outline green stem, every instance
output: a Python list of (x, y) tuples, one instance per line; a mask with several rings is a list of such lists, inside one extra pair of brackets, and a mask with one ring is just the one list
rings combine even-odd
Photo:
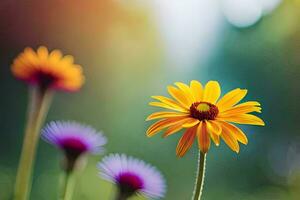
[(201, 200), (202, 191), (204, 183), (205, 173), (206, 158), (206, 154), (199, 151), (198, 166), (197, 175), (194, 189), (193, 196), (192, 200)]
[(30, 93), (30, 98), (29, 102), (28, 113), (23, 144), (17, 174), (15, 186), (14, 197), (15, 200), (26, 200), (29, 198), (32, 182), (32, 169), (34, 164), (37, 146), (38, 145), (40, 130), (43, 123), (48, 112), (49, 107), (51, 102), (52, 92), (50, 91), (43, 91), (36, 87), (35, 88), (31, 88)]
[(115, 200), (127, 200), (127, 196), (123, 194), (121, 193), (123, 192), (118, 191), (117, 195), (116, 196)]
[(75, 184), (75, 174), (71, 171), (66, 171), (64, 174), (64, 179), (62, 185), (63, 188), (62, 191), (61, 195), (60, 200), (71, 200), (74, 192)]

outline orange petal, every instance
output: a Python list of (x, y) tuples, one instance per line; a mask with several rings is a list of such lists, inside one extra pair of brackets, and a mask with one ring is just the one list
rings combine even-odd
[(185, 118), (183, 117), (173, 117), (175, 118), (165, 119), (161, 120), (157, 122), (150, 126), (146, 132), (147, 136), (150, 137), (154, 135), (159, 132), (159, 131), (172, 125), (177, 123), (179, 121)]
[(200, 150), (204, 153), (206, 153), (208, 150), (210, 146), (210, 139), (209, 134), (207, 130), (207, 127), (206, 122), (201, 121), (197, 128), (198, 145)]
[(239, 88), (238, 88), (229, 92), (222, 97), (216, 104), (220, 111), (223, 111), (228, 109), (229, 108), (230, 108), (236, 104), (246, 96), (247, 92), (247, 90), (243, 90)]
[(226, 126), (222, 126), (222, 132), (221, 136), (222, 138), (229, 147), (234, 151), (238, 153), (239, 151), (239, 145), (236, 138), (235, 137)]
[(199, 102), (202, 100), (203, 94), (203, 87), (201, 83), (195, 80), (192, 80), (190, 83), (190, 87), (196, 101)]
[(166, 137), (171, 135), (179, 131), (185, 127), (181, 126), (190, 119), (188, 118), (178, 121), (176, 124), (174, 124), (168, 128), (167, 129), (163, 135), (163, 137)]
[(156, 119), (163, 118), (169, 118), (181, 116), (188, 116), (190, 115), (186, 113), (170, 112), (155, 112), (148, 116), (146, 120), (148, 120), (146, 121)]
[(209, 81), (205, 86), (203, 97), (202, 101), (207, 102), (214, 104), (215, 104), (216, 100), (217, 101), (221, 94), (221, 91), (219, 83), (216, 81)]
[(196, 133), (196, 127), (192, 127), (192, 128), (187, 129), (181, 138), (177, 146), (176, 151), (177, 156), (182, 157), (184, 156), (186, 152), (190, 149), (195, 139)]
[(263, 121), (263, 120), (256, 116), (249, 114), (240, 114), (238, 115), (231, 116), (225, 117), (217, 117), (218, 120), (226, 121), (240, 124), (244, 124), (257, 125), (263, 126), (266, 124)]
[(230, 132), (235, 136), (237, 140), (244, 144), (247, 144), (248, 142), (247, 136), (244, 134), (242, 130), (232, 124), (225, 122), (223, 122), (223, 125), (227, 127)]

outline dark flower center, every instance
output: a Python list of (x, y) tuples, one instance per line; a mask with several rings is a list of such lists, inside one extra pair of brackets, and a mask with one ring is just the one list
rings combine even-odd
[(58, 79), (58, 77), (53, 74), (47, 72), (41, 71), (37, 71), (34, 75), (32, 79), (33, 79), (33, 81), (37, 83), (41, 89), (46, 89), (52, 86)]
[(134, 193), (143, 188), (144, 184), (141, 178), (135, 174), (130, 172), (124, 172), (126, 173), (122, 173), (117, 177), (117, 181), (119, 188), (120, 192), (123, 196), (127, 196), (128, 197), (133, 195)]
[(86, 151), (87, 151), (87, 147), (80, 139), (74, 138), (66, 138), (68, 139), (64, 139), (61, 143), (61, 146), (65, 153), (67, 157), (74, 159), (77, 159), (78, 156)]
[(205, 120), (214, 120), (217, 116), (219, 112), (218, 107), (213, 104), (206, 102), (195, 102), (197, 103), (193, 103), (190, 108), (190, 113), (192, 117), (198, 119), (202, 121)]

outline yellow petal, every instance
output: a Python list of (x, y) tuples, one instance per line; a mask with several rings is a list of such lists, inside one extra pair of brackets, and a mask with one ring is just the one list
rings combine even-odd
[(206, 153), (208, 150), (210, 146), (210, 139), (209, 134), (207, 130), (206, 123), (202, 121), (201, 121), (197, 128), (198, 145), (200, 150), (204, 153)]
[(180, 111), (183, 111), (184, 112), (189, 110), (185, 108), (178, 103), (171, 99), (163, 96), (152, 96), (152, 98), (153, 98), (160, 101), (165, 104), (169, 105), (169, 106), (174, 108)]
[(164, 108), (176, 111), (184, 112), (187, 113), (187, 110), (182, 109), (173, 107), (161, 102), (151, 102), (148, 104), (152, 106)]
[(221, 93), (221, 91), (219, 83), (216, 81), (209, 81), (205, 86), (203, 97), (202, 101), (207, 102), (214, 104), (215, 104), (219, 97), (220, 97)]
[(236, 106), (236, 107), (239, 106), (261, 106), (261, 104), (259, 102), (255, 101), (246, 101), (248, 102), (241, 103)]
[(216, 145), (217, 146), (219, 146), (220, 142), (220, 135), (219, 135), (214, 132), (215, 130), (211, 128), (212, 127), (208, 125), (208, 122), (207, 125), (207, 130), (211, 138)]
[(177, 146), (176, 151), (177, 156), (182, 157), (184, 156), (186, 152), (190, 149), (195, 139), (196, 133), (196, 128), (194, 127), (186, 130), (186, 131), (181, 138)]
[(185, 84), (180, 82), (176, 82), (175, 85), (183, 92), (186, 97), (188, 101), (189, 106), (190, 105), (196, 101), (189, 86)]
[(169, 118), (181, 116), (186, 116), (190, 115), (186, 113), (170, 112), (155, 112), (148, 116), (146, 120), (148, 120), (146, 121), (156, 119), (163, 118)]
[(246, 96), (247, 92), (247, 90), (241, 90), (240, 87), (229, 92), (222, 97), (216, 104), (219, 109), (219, 111), (223, 111), (228, 109), (235, 105), (236, 104)]
[(62, 58), (62, 54), (60, 50), (53, 50), (50, 54), (49, 59), (53, 62), (59, 62)]
[(263, 121), (263, 120), (256, 116), (249, 114), (240, 114), (238, 115), (231, 116), (225, 117), (217, 117), (218, 120), (222, 120), (224, 121), (236, 123), (240, 124), (244, 124), (257, 125), (263, 126), (266, 124)]
[(222, 126), (222, 132), (221, 136), (225, 143), (234, 151), (238, 153), (239, 151), (239, 145), (236, 138), (234, 136), (225, 126)]
[(199, 102), (202, 100), (203, 94), (203, 87), (201, 83), (195, 80), (192, 80), (190, 84), (190, 87), (196, 101)]
[(235, 136), (237, 140), (244, 144), (247, 144), (248, 142), (247, 136), (243, 133), (243, 131), (234, 125), (226, 122), (223, 122), (223, 126), (224, 126)]
[(168, 91), (172, 97), (178, 101), (182, 106), (188, 109), (192, 105), (189, 102), (189, 101), (182, 91), (172, 86), (168, 86)]
[(212, 130), (215, 134), (220, 135), (222, 131), (222, 127), (221, 127), (220, 123), (216, 122), (213, 120), (208, 120), (210, 121), (206, 121), (207, 125), (209, 129), (213, 129)]
[(255, 112), (261, 113), (261, 107), (253, 106), (240, 106), (238, 105), (220, 113), (219, 116), (220, 117), (226, 117), (235, 115), (244, 114), (248, 113)]
[(48, 57), (48, 49), (46, 47), (42, 46), (37, 49), (37, 54), (41, 60), (46, 60)]
[(189, 120), (182, 125), (185, 129), (186, 128), (192, 127), (196, 125), (200, 122), (198, 119), (193, 118), (189, 118)]

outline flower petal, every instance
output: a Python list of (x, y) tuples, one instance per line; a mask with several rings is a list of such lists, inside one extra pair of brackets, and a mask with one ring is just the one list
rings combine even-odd
[(179, 89), (172, 86), (168, 86), (168, 91), (172, 97), (178, 101), (183, 107), (189, 109), (190, 105), (189, 101), (185, 95), (184, 96), (184, 92)]
[(171, 107), (172, 107), (177, 110), (180, 111), (184, 112), (188, 110), (188, 109), (185, 108), (175, 101), (169, 98), (162, 96), (152, 96), (152, 98), (153, 98), (160, 101), (165, 104)]
[(167, 112), (163, 111), (165, 112), (157, 112), (153, 113), (147, 117), (146, 121), (155, 119), (164, 118), (169, 118), (181, 116), (188, 116), (190, 115), (186, 113), (172, 112)]
[(247, 90), (238, 88), (229, 92), (222, 97), (216, 104), (220, 111), (222, 111), (226, 110), (230, 108), (236, 104), (246, 96), (247, 92)]
[(175, 118), (164, 119), (157, 122), (151, 125), (146, 132), (147, 136), (150, 137), (154, 135), (159, 132), (159, 131), (172, 125), (177, 123), (179, 121), (185, 119), (185, 117), (173, 117)]
[(196, 101), (192, 92), (189, 86), (185, 84), (180, 82), (176, 82), (175, 84), (185, 95), (188, 101), (189, 105), (190, 105)]
[(195, 80), (192, 80), (190, 83), (190, 87), (196, 101), (199, 102), (202, 100), (203, 94), (203, 87), (201, 83)]
[(193, 118), (189, 118), (189, 121), (185, 122), (182, 126), (185, 128), (193, 127), (193, 126), (197, 125), (200, 121), (197, 119)]
[(207, 130), (207, 127), (206, 122), (201, 121), (199, 125), (198, 124), (197, 129), (198, 145), (200, 150), (204, 153), (206, 153), (208, 150), (210, 146), (210, 139), (209, 134)]
[(46, 60), (48, 57), (48, 49), (44, 46), (40, 46), (37, 50), (37, 54), (40, 59), (42, 60)]
[(241, 124), (246, 124), (257, 125), (264, 126), (265, 124), (263, 120), (256, 116), (249, 114), (240, 114), (238, 115), (231, 116), (225, 117), (217, 117), (218, 121), (219, 120), (230, 122)]
[(177, 144), (176, 152), (177, 156), (182, 157), (184, 156), (187, 151), (191, 148), (193, 143), (195, 139), (196, 133), (196, 127), (192, 127), (192, 128), (187, 129), (179, 141), (178, 146)]
[(221, 94), (221, 91), (219, 83), (216, 81), (209, 81), (205, 86), (203, 97), (202, 101), (207, 102), (214, 104), (215, 104), (216, 100), (217, 101)]
[(256, 112), (261, 113), (261, 107), (253, 106), (240, 106), (238, 105), (220, 113), (219, 116), (220, 117), (224, 117), (236, 115), (243, 114), (251, 113), (252, 112)]
[(247, 144), (248, 142), (247, 136), (244, 134), (242, 130), (232, 124), (225, 122), (223, 122), (223, 125), (232, 133), (233, 133), (237, 140), (244, 144)]
[[(207, 121), (206, 120), (207, 126), (207, 130), (211, 138), (216, 145), (217, 146), (219, 146), (220, 142), (220, 133), (216, 133), (215, 131), (217, 131), (210, 125), (213, 123), (211, 123)], [(222, 130), (220, 127), (220, 131)]]
[(176, 111), (178, 111), (187, 113), (188, 111), (184, 109), (180, 108), (176, 108), (161, 102), (151, 102), (148, 104), (152, 106), (164, 108)]
[(222, 131), (222, 127), (221, 127), (220, 123), (216, 122), (213, 120), (208, 120), (210, 121), (206, 121), (208, 128), (212, 129), (212, 130), (215, 134), (220, 135)]
[(222, 138), (229, 147), (234, 151), (238, 153), (239, 151), (239, 145), (236, 138), (234, 136), (227, 127), (223, 125), (222, 128), (222, 132), (221, 136)]
[(167, 129), (163, 135), (163, 137), (167, 137), (181, 130), (182, 128), (183, 130), (183, 126), (182, 126), (186, 121), (184, 120), (182, 120), (177, 123), (171, 126)]

